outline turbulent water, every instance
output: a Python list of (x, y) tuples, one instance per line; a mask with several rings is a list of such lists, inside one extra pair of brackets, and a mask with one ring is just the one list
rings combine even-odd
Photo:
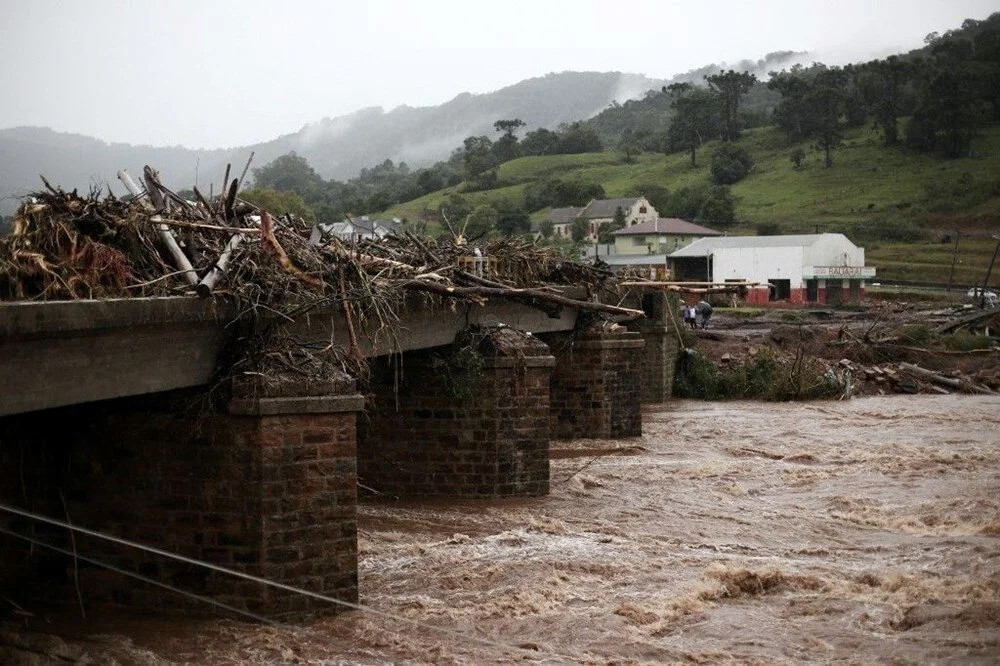
[(202, 621), (110, 619), (69, 632), (74, 638), (37, 637), (41, 651), (122, 663), (350, 662), (485, 663), (500, 661), (656, 663), (929, 662), (996, 663), (1000, 658), (1000, 399), (993, 397), (903, 396), (792, 404), (674, 402), (645, 409), (643, 437), (628, 440), (553, 443), (552, 491), (549, 497), (506, 501), (434, 501), (363, 504), (359, 509), (361, 602), (380, 611), (451, 631), (447, 634), (387, 617), (350, 612), (291, 629), (217, 620)]

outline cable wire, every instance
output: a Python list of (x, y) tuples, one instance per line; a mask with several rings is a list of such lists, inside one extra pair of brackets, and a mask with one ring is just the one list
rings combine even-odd
[(210, 598), (190, 592), (156, 580), (135, 572), (120, 568), (108, 563), (78, 554), (71, 551), (25, 535), (0, 527), (0, 533), (26, 541), (38, 546), (46, 548), (115, 572), (198, 600), (235, 613), (249, 617), (267, 624), (277, 624), (273, 620)]
[[(446, 628), (428, 624), (357, 603), (342, 600), (326, 595), (242, 572), (138, 543), (71, 524), (5, 504), (0, 502), (0, 510), (27, 518), (170, 559), (201, 567), (282, 590), (302, 595), (344, 607), (368, 613), (430, 631), (446, 634), (463, 640), (498, 649), (511, 651), (538, 657), (538, 652)], [(199, 595), (174, 588), (154, 580), (146, 579), (150, 583), (201, 599), (207, 602), (245, 615), (249, 613)], [(1, 532), (30, 541), (34, 540), (1, 528)], [(112, 569), (125, 575), (140, 576), (124, 570)], [(568, 659), (565, 655), (548, 652), (552, 656)], [(71, 556), (72, 552), (57, 549)], [(264, 620), (272, 625), (273, 621)], [(93, 562), (99, 566), (106, 565)]]

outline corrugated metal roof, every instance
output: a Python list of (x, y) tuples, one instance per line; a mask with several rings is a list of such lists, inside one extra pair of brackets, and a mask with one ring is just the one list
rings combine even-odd
[(614, 232), (614, 235), (638, 235), (661, 234), (688, 235), (721, 236), (722, 232), (711, 229), (677, 218), (660, 218), (657, 220), (640, 223)]
[(727, 248), (798, 247), (808, 247), (825, 237), (841, 237), (847, 240), (843, 234), (829, 233), (825, 234), (812, 234), (765, 236), (733, 236), (709, 238), (703, 238), (670, 254), (670, 258), (697, 257), (703, 257), (718, 249)]

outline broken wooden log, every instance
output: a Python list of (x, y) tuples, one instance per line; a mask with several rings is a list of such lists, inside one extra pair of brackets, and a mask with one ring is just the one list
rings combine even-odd
[[(152, 222), (157, 223), (158, 233), (160, 239), (174, 263), (175, 267), (182, 271), (183, 278), (190, 284), (195, 285), (198, 281), (198, 276), (191, 262), (178, 245), (168, 226), (162, 223), (162, 219), (158, 215), (150, 218)], [(133, 196), (139, 197), (141, 193), (140, 188), (125, 170), (119, 170), (118, 178)], [(146, 201), (142, 204), (148, 209), (155, 208), (156, 204), (147, 181), (147, 192), (150, 192), (150, 201)], [(153, 187), (157, 194), (162, 199), (158, 189)], [(146, 169), (151, 169), (147, 165)]]
[(935, 328), (933, 332), (937, 334), (946, 333), (962, 327), (963, 326), (1000, 314), (1000, 309), (994, 308), (962, 317), (946, 323)]
[(902, 362), (898, 364), (901, 369), (919, 378), (951, 389), (960, 390), (963, 388), (963, 383), (960, 379), (947, 377), (913, 364)]

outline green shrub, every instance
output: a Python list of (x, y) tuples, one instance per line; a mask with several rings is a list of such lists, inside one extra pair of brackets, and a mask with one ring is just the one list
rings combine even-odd
[(927, 343), (932, 338), (932, 332), (925, 324), (906, 324), (896, 331), (896, 335), (903, 344), (916, 345), (922, 345)]
[(943, 336), (940, 339), (941, 344), (949, 349), (957, 351), (968, 351), (986, 349), (991, 348), (991, 339), (985, 335), (978, 335), (965, 331), (958, 331), (952, 334)]
[(725, 142), (724, 144), (712, 153), (710, 168), (713, 182), (718, 185), (729, 185), (738, 182), (748, 174), (753, 165), (753, 161), (748, 152), (744, 149)]
[(688, 352), (679, 360), (673, 393), (677, 396), (710, 400), (727, 399), (758, 399), (772, 401), (834, 397), (842, 394), (843, 388), (822, 362), (815, 358), (801, 357), (789, 361), (778, 357), (771, 349), (765, 348), (744, 362), (736, 362), (724, 367), (718, 367), (696, 351)]

